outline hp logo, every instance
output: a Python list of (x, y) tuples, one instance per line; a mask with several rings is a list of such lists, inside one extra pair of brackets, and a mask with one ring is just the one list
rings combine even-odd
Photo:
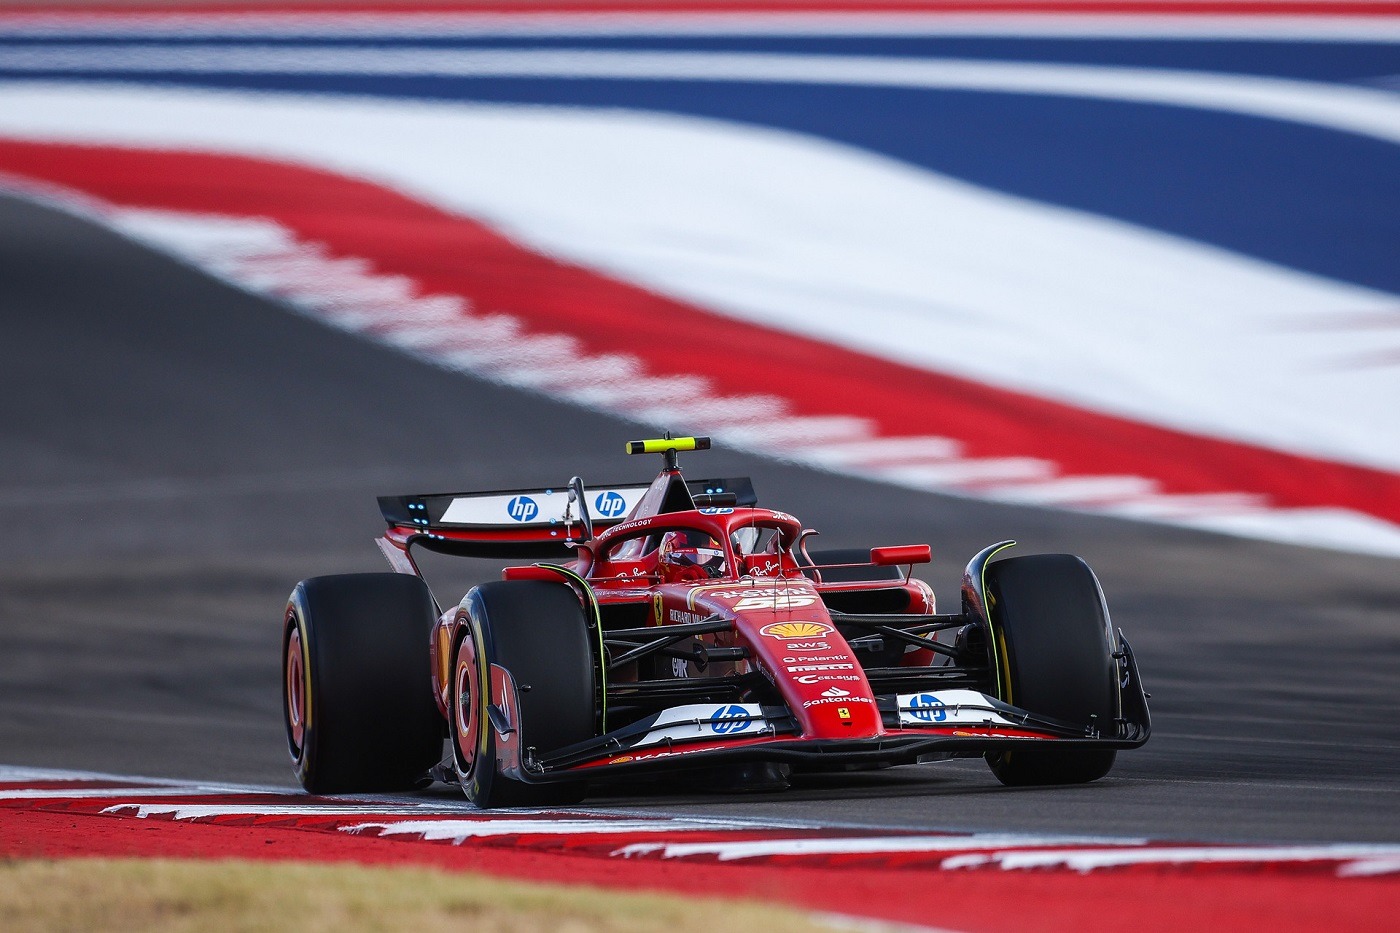
[(609, 518), (618, 517), (624, 513), (626, 506), (624, 498), (616, 492), (608, 491), (598, 495), (595, 501), (595, 509), (601, 517)]
[(750, 715), (742, 706), (730, 705), (717, 708), (711, 715), (711, 728), (714, 733), (722, 735), (742, 731), (748, 724), (750, 720)]
[(527, 522), (533, 519), (539, 512), (536, 502), (528, 496), (516, 496), (507, 502), (507, 510), (511, 519), (518, 522)]
[(921, 694), (912, 698), (910, 702), (910, 714), (916, 719), (926, 722), (944, 721), (947, 717), (945, 704), (936, 697), (929, 694)]

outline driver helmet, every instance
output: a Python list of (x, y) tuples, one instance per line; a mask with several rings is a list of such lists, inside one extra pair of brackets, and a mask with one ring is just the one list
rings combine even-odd
[(661, 579), (666, 582), (679, 582), (721, 577), (725, 569), (724, 553), (717, 542), (706, 533), (694, 531), (671, 531), (664, 534), (659, 548), (658, 563)]

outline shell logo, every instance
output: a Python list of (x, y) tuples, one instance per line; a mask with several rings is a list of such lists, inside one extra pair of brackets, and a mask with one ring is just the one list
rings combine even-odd
[(769, 624), (760, 629), (760, 634), (769, 637), (781, 639), (792, 639), (822, 637), (832, 634), (833, 630), (830, 626), (821, 623), (809, 621), (789, 621)]

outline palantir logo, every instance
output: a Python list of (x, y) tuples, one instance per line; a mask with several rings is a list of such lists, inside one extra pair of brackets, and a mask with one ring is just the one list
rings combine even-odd
[(511, 498), (507, 504), (507, 511), (511, 519), (518, 522), (526, 522), (532, 520), (539, 512), (538, 506), (532, 498), (523, 495)]
[(730, 705), (717, 708), (711, 715), (711, 729), (717, 734), (722, 735), (740, 731), (747, 726), (751, 715), (740, 705)]
[(626, 506), (624, 498), (615, 491), (606, 491), (597, 496), (595, 503), (595, 509), (600, 516), (606, 518), (618, 517), (624, 513)]
[(920, 694), (913, 697), (910, 702), (910, 714), (916, 719), (927, 722), (944, 721), (947, 717), (945, 704), (935, 696), (930, 694)]

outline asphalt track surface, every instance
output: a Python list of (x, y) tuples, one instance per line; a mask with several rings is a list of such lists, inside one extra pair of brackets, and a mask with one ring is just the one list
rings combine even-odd
[[(0, 679), (0, 763), (292, 786), (280, 717), (279, 623), (286, 595), (299, 577), (385, 569), (370, 539), (380, 531), (375, 494), (558, 484), (577, 472), (593, 483), (647, 478), (654, 465), (621, 456), (622, 443), (650, 429), (431, 367), (297, 316), (70, 216), (27, 202), (0, 198)], [(1003, 789), (979, 762), (928, 765), (846, 776), (807, 777), (783, 794), (710, 795), (658, 786), (607, 791), (589, 802), (597, 807), (959, 830), (1005, 829), (1241, 841), (1400, 841), (1400, 564), (1392, 561), (898, 490), (719, 450), (687, 458), (690, 471), (752, 474), (764, 503), (796, 513), (835, 546), (931, 542), (936, 560), (923, 574), (951, 607), (963, 563), (984, 544), (1014, 536), (1025, 552), (1075, 551), (1095, 567), (1153, 693), (1154, 739), (1095, 785), (1059, 789)], [(495, 568), (466, 566), (429, 576), (444, 602)]]

